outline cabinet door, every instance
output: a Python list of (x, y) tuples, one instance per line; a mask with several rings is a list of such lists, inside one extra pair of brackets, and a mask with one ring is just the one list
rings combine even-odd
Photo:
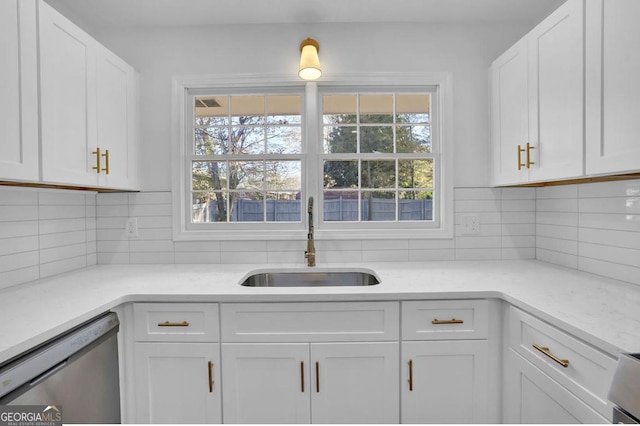
[(637, 78), (640, 73), (640, 57), (637, 53), (640, 42), (640, 27), (637, 20), (640, 15), (640, 3), (636, 0), (617, 0), (613, 1), (593, 0), (587, 2), (586, 9), (586, 174), (622, 173), (640, 170), (640, 144), (637, 139), (640, 132), (640, 84)]
[(583, 176), (584, 123), (583, 116), (584, 95), (583, 78), (584, 69), (583, 0), (570, 0), (555, 11), (527, 35), (529, 62), (529, 140), (533, 148), (529, 153), (532, 163), (529, 177), (530, 181), (553, 180)]
[(135, 417), (137, 423), (172, 423), (176, 424), (197, 423), (221, 423), (221, 408), (219, 344), (209, 343), (135, 343)]
[(0, 132), (0, 179), (15, 180), (37, 180), (39, 176), (37, 93), (37, 50), (36, 5), (35, 0), (0, 0), (0, 55), (3, 59), (0, 63)]
[(136, 149), (137, 141), (135, 117), (136, 100), (136, 74), (133, 68), (105, 48), (99, 46), (97, 53), (96, 78), (96, 105), (97, 145), (101, 150), (103, 169), (99, 175), (99, 186), (115, 188), (134, 188), (137, 184)]
[(285, 344), (251, 344), (236, 343), (232, 344), (222, 344), (222, 373), (224, 377), (223, 400), (224, 423), (310, 423), (310, 415), (309, 344), (305, 343)]
[(312, 423), (339, 423), (343, 424), (358, 423), (399, 423), (399, 399), (398, 378), (399, 347), (397, 342), (387, 342), (383, 343), (311, 343), (312, 377)]
[(95, 127), (94, 116), (90, 113), (95, 110), (95, 41), (70, 21), (42, 1), (39, 1), (40, 88), (41, 120), (42, 178), (45, 182), (82, 185), (97, 185), (97, 172), (91, 168), (96, 164), (95, 147), (95, 135), (92, 131)]
[(492, 63), (491, 69), (492, 103), (491, 113), (492, 117), (492, 135), (493, 185), (500, 185), (526, 182), (528, 178), (528, 172), (526, 166), (517, 166), (525, 161), (526, 153), (520, 153), (521, 159), (519, 164), (518, 146), (525, 148), (529, 138), (528, 92), (527, 65), (527, 39), (522, 39)]
[(403, 423), (481, 423), (492, 422), (488, 418), (489, 366), (488, 361), (488, 344), (486, 340), (475, 341), (440, 341), (402, 342), (403, 375), (402, 386), (402, 406), (401, 419)]
[(504, 398), (504, 423), (566, 424), (579, 423), (611, 423), (603, 417), (568, 390), (559, 384), (542, 371), (509, 349), (506, 353), (505, 365)]

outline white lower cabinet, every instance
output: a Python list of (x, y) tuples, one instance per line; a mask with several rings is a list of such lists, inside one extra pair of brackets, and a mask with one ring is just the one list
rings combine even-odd
[(202, 424), (221, 423), (221, 384), (218, 303), (135, 303), (132, 310), (133, 326), (124, 330), (130, 330), (135, 340), (133, 347), (134, 376), (133, 385), (133, 410), (123, 410), (132, 414), (134, 423), (145, 423)]
[(612, 357), (571, 335), (511, 305), (505, 315), (507, 331), (507, 347), (504, 353), (505, 363), (503, 396), (504, 394), (504, 422), (512, 423), (611, 423), (612, 405), (607, 399), (607, 394), (616, 365), (616, 360)]
[(510, 349), (506, 354), (505, 366), (504, 409), (504, 423), (517, 424), (565, 424), (588, 423), (611, 423), (579, 398), (532, 364)]
[(494, 382), (498, 372), (489, 361), (490, 352), (489, 335), (491, 330), (489, 317), (490, 303), (486, 300), (430, 300), (402, 302), (402, 339), (401, 423), (498, 423), (498, 416), (492, 416), (490, 406), (496, 400)]
[(487, 386), (489, 382), (488, 359), (488, 344), (487, 340), (467, 341), (452, 341), (402, 342), (402, 358), (409, 361), (403, 366), (403, 382), (401, 394), (402, 408), (401, 415), (402, 423), (452, 423), (463, 424), (487, 422)]
[(220, 376), (219, 343), (136, 343), (135, 348), (135, 371), (136, 393), (135, 418), (137, 423), (153, 423), (192, 424), (221, 423), (220, 397)]
[(222, 373), (224, 382), (223, 399), (224, 423), (398, 423), (398, 342), (359, 343), (260, 343), (254, 344), (234, 343), (222, 345)]

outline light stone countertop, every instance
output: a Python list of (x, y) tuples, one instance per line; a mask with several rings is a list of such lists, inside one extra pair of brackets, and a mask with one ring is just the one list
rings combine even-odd
[(251, 288), (239, 286), (239, 282), (251, 271), (258, 269), (287, 270), (308, 268), (298, 265), (100, 265), (0, 290), (0, 364), (95, 316), (126, 302), (263, 302), (290, 301), (351, 301), (496, 298), (512, 303), (614, 356), (621, 352), (640, 352), (640, 286), (610, 279), (542, 262), (524, 260), (520, 261), (459, 261), (437, 262), (330, 264), (317, 266), (315, 270), (361, 268), (374, 270), (382, 284), (368, 287), (280, 288)]

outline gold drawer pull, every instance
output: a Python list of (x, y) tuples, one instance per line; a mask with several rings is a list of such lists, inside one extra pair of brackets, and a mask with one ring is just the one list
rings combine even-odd
[(567, 368), (569, 365), (569, 360), (565, 359), (560, 359), (558, 358), (554, 355), (549, 352), (549, 348), (547, 347), (543, 347), (536, 344), (533, 344), (533, 348), (534, 348), (553, 360), (554, 361), (562, 366), (562, 367)]
[(213, 379), (213, 366), (214, 366), (212, 361), (208, 361), (208, 376), (209, 388), (209, 392), (212, 393), (213, 391), (214, 380)]
[(533, 149), (535, 149), (535, 147), (531, 146), (529, 142), (527, 142), (526, 147), (526, 166), (527, 168), (531, 168), (530, 166), (535, 164), (534, 162), (530, 161), (531, 157), (531, 152), (529, 152)]
[(464, 322), (465, 321), (453, 318), (449, 320), (438, 320), (437, 318), (433, 320), (432, 319), (432, 324), (436, 325), (447, 324), (463, 324)]
[(189, 325), (190, 324), (186, 321), (184, 321), (177, 323), (166, 321), (163, 323), (158, 323), (158, 327), (188, 327)]
[(107, 149), (104, 154), (100, 154), (103, 156), (101, 157), (105, 157), (105, 168), (101, 169), (107, 174), (109, 174), (109, 150)]
[(100, 174), (103, 169), (101, 167), (101, 156), (103, 156), (103, 153), (102, 155), (99, 147), (97, 147), (95, 152), (94, 150), (92, 153), (92, 154), (96, 155), (96, 166), (92, 167), (93, 170), (96, 170), (96, 173)]
[(527, 165), (523, 163), (522, 162), (522, 152), (524, 152), (526, 150), (520, 146), (522, 145), (517, 145), (517, 156), (518, 164), (517, 169), (519, 170), (523, 169), (521, 168)]

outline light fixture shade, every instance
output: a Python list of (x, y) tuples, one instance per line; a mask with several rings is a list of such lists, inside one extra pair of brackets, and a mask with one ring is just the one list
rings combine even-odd
[(322, 73), (320, 65), (318, 53), (319, 51), (319, 45), (317, 41), (307, 37), (300, 45), (301, 55), (299, 69), (298, 73), (299, 77), (305, 80), (314, 80), (320, 77)]

